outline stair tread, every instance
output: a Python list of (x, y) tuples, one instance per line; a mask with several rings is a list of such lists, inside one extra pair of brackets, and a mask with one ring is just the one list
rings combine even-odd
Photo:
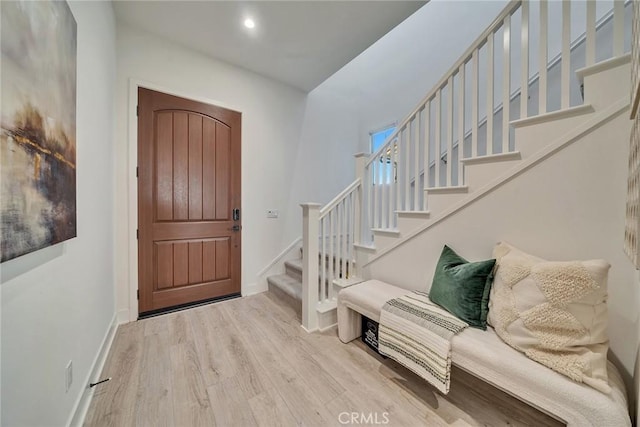
[(302, 272), (303, 266), (303, 262), (301, 258), (296, 258), (298, 259), (293, 259), (285, 261), (285, 266), (291, 268), (300, 272)]
[(335, 279), (333, 280), (333, 284), (341, 288), (345, 288), (362, 282), (366, 280), (357, 276), (353, 276), (347, 279)]
[(468, 165), (484, 163), (492, 163), (504, 161), (521, 160), (521, 153), (518, 151), (508, 152), (495, 154), (485, 155), (473, 157), (464, 158), (460, 160), (463, 164)]
[(431, 212), (427, 210), (425, 211), (406, 211), (396, 210), (395, 213), (400, 216), (430, 216)]
[(464, 185), (462, 186), (450, 186), (432, 187), (428, 187), (423, 190), (427, 192), (434, 194), (438, 194), (461, 193), (468, 193), (468, 186)]
[(284, 292), (289, 295), (297, 299), (302, 300), (302, 282), (286, 274), (281, 275), (270, 276), (267, 278), (267, 282), (272, 285), (277, 287)]
[(551, 121), (592, 113), (595, 111), (591, 104), (584, 104), (577, 106), (563, 109), (521, 119), (514, 120), (510, 122), (510, 125), (515, 128), (534, 125), (549, 121)]
[(398, 235), (400, 234), (400, 230), (396, 228), (371, 228), (372, 232), (381, 234)]
[(319, 313), (324, 313), (328, 312), (337, 308), (337, 300), (335, 299), (330, 299), (332, 300), (327, 300), (318, 303), (316, 308)]

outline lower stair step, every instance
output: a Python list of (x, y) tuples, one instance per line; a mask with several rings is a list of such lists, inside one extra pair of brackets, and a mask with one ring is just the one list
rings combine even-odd
[(286, 295), (294, 300), (301, 301), (302, 297), (302, 285), (301, 281), (291, 276), (286, 274), (271, 276), (267, 278), (268, 285), (270, 291), (276, 291), (276, 293), (281, 293)]
[(286, 274), (302, 282), (302, 276), (303, 266), (302, 259), (293, 259), (285, 261), (284, 266), (285, 264), (285, 270)]

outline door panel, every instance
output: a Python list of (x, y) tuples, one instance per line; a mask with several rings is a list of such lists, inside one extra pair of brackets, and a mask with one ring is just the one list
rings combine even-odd
[(233, 221), (232, 209), (240, 207), (240, 113), (140, 88), (139, 94), (139, 267), (140, 313), (181, 305), (240, 292), (240, 252), (241, 232), (232, 230), (240, 221)]

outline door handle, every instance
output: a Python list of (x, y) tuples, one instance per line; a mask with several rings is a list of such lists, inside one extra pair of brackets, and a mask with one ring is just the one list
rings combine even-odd
[(236, 208), (234, 208), (232, 212), (232, 215), (233, 221), (238, 221), (240, 218), (240, 209)]
[(233, 226), (228, 230), (230, 230), (236, 232), (240, 231), (242, 227), (239, 225), (235, 225)]

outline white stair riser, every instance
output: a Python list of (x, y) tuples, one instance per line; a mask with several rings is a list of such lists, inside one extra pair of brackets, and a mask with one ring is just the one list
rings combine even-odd
[(377, 250), (381, 250), (394, 244), (399, 238), (399, 236), (395, 234), (388, 234), (384, 233), (374, 232), (374, 242)]
[(428, 222), (430, 217), (429, 215), (416, 215), (398, 214), (398, 229), (401, 235), (407, 234), (408, 232), (412, 231), (418, 227), (422, 226)]
[(625, 63), (610, 69), (605, 72), (599, 72), (585, 76), (584, 81), (585, 95), (584, 102), (592, 105), (597, 109), (611, 104), (624, 96), (629, 96), (627, 82), (630, 77), (630, 63)]
[(588, 113), (577, 116), (558, 119), (553, 119), (547, 122), (535, 124), (536, 125), (517, 127), (515, 130), (515, 145), (517, 150), (521, 152), (522, 158), (525, 159), (536, 153), (561, 136), (566, 134), (580, 125), (588, 121), (592, 117), (594, 113)]
[(427, 200), (429, 211), (432, 212), (432, 216), (433, 218), (437, 217), (440, 213), (444, 212), (445, 210), (468, 196), (468, 193), (435, 193), (435, 194), (427, 192)]
[(511, 160), (505, 161), (487, 163), (470, 164), (465, 166), (465, 179), (470, 193), (486, 185), (502, 175), (510, 169), (521, 162), (521, 160)]
[(301, 283), (302, 279), (302, 271), (297, 268), (297, 267), (285, 264), (285, 273), (290, 276), (300, 281)]

